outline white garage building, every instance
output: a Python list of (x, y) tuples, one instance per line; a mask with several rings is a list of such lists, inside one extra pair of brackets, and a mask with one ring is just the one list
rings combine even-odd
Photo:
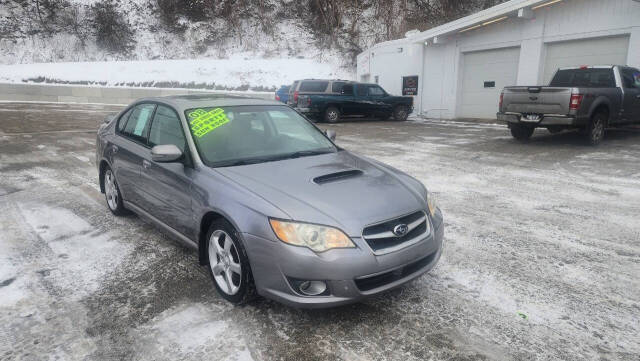
[(357, 74), (359, 81), (377, 82), (390, 93), (402, 94), (403, 77), (418, 76), (417, 94), (414, 99), (415, 113), (432, 118), (495, 118), (501, 88), (512, 85), (536, 85), (548, 83), (558, 67), (587, 65), (622, 64), (640, 67), (640, 0), (513, 0), (424, 32), (409, 32), (406, 38), (380, 43), (358, 55)]

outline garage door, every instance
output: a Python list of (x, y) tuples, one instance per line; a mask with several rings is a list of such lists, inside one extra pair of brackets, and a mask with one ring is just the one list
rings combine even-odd
[(463, 68), (462, 91), (457, 116), (464, 118), (485, 118), (490, 119), (495, 118), (498, 109), (499, 95), (503, 87), (507, 86), (516, 85), (520, 47), (465, 53), (463, 57)]
[(543, 84), (548, 84), (558, 68), (563, 67), (586, 65), (613, 65), (617, 64), (622, 65), (626, 64), (629, 44), (629, 37), (611, 37), (552, 43), (547, 44), (546, 49)]

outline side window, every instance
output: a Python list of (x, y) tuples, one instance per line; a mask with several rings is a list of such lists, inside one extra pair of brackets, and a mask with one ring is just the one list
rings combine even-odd
[(367, 87), (363, 85), (357, 85), (356, 88), (356, 95), (359, 96), (366, 96), (367, 94)]
[(155, 108), (155, 104), (141, 104), (134, 107), (132, 112), (122, 133), (140, 142), (146, 143), (147, 133), (151, 118), (152, 115)]
[(332, 93), (341, 93), (342, 90), (345, 84), (345, 82), (333, 82), (332, 85), (332, 90), (331, 88)]
[(175, 112), (170, 108), (159, 104), (154, 116), (149, 133), (149, 142), (151, 146), (172, 144), (177, 146), (180, 150), (184, 152), (186, 142), (180, 120)]
[(640, 70), (632, 68), (623, 68), (621, 73), (623, 82), (623, 86), (626, 88), (633, 88), (640, 89)]
[(342, 94), (347, 95), (353, 95), (353, 85), (351, 84), (345, 84), (342, 89)]
[(379, 97), (384, 96), (385, 93), (384, 92), (379, 86), (370, 86), (369, 89), (369, 94), (370, 96)]
[(118, 122), (118, 126), (117, 128), (118, 132), (122, 132), (124, 129), (128, 119), (133, 111), (133, 107), (126, 112), (126, 113), (121, 116)]

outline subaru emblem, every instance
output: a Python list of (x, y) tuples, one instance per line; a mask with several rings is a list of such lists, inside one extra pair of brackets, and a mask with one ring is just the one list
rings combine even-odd
[(408, 230), (408, 226), (405, 224), (398, 224), (393, 228), (393, 232), (396, 236), (401, 237), (407, 234)]

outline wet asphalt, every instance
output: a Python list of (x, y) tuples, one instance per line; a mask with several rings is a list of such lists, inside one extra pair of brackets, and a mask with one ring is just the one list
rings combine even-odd
[(337, 144), (349, 150), (383, 161), (420, 179), (437, 198), (445, 216), (445, 250), (439, 265), (430, 273), (400, 288), (358, 304), (326, 310), (297, 310), (261, 298), (241, 308), (229, 305), (217, 295), (205, 269), (198, 264), (196, 255), (136, 216), (116, 218), (108, 210), (98, 186), (95, 164), (95, 130), (106, 114), (119, 111), (117, 106), (1, 103), (0, 112), (0, 360), (203, 360), (592, 360), (636, 360), (640, 354), (640, 129), (611, 130), (601, 147), (587, 147), (578, 133), (551, 134), (539, 129), (530, 142), (522, 144), (512, 140), (505, 125), (416, 119), (401, 123), (366, 120), (348, 121), (334, 125), (319, 124), (338, 131)]

